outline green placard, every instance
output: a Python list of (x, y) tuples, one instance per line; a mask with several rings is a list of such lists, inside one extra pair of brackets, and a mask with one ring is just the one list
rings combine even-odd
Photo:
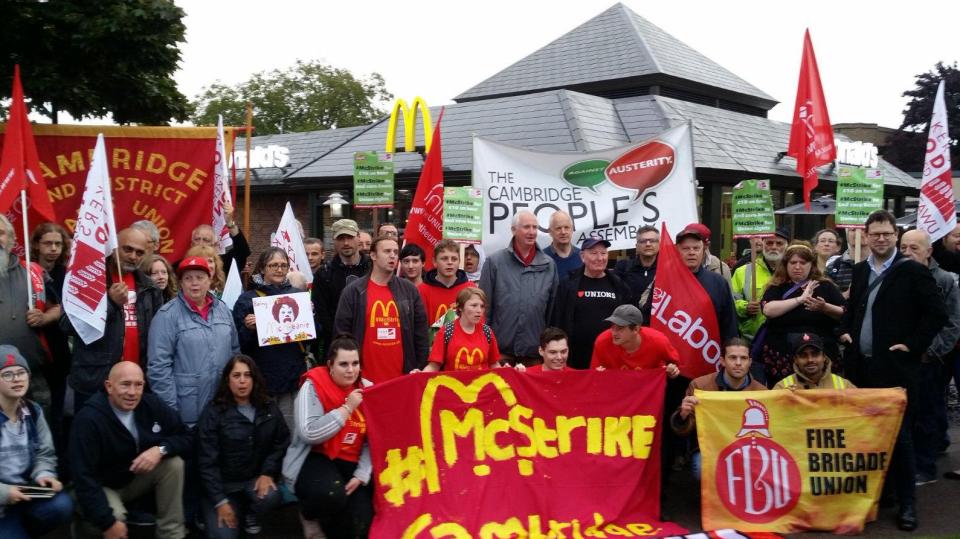
[(480, 244), (482, 240), (483, 195), (480, 189), (472, 187), (447, 187), (444, 189), (443, 234), (444, 238), (466, 243)]
[(774, 234), (776, 226), (773, 204), (768, 180), (760, 180), (753, 179), (741, 181), (734, 187), (732, 195), (732, 208), (733, 238), (745, 238), (761, 236), (768, 236)]
[(875, 168), (867, 168), (844, 165), (839, 165), (837, 169), (838, 185), (837, 183), (836, 215), (835, 222), (838, 227), (862, 227), (870, 213), (884, 207), (884, 188), (882, 170)]
[[(394, 204), (394, 169), (393, 154), (389, 153), (383, 154), (373, 151), (355, 153), (353, 174), (354, 182), (354, 208), (392, 208)], [(383, 155), (382, 160), (379, 155)]]

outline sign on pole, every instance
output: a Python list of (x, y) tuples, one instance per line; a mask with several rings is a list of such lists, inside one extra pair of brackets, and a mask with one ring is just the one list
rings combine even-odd
[(773, 235), (776, 229), (774, 209), (768, 180), (760, 180), (753, 179), (742, 181), (735, 186), (732, 194), (733, 238), (747, 238)]
[(482, 240), (483, 222), (483, 197), (482, 192), (479, 188), (469, 187), (446, 187), (444, 191), (444, 212), (443, 216), (444, 222), (443, 234), (445, 239), (451, 239), (463, 243), (480, 244)]
[(835, 223), (838, 228), (862, 228), (865, 221), (871, 212), (884, 208), (884, 188), (882, 170), (875, 168), (865, 168), (846, 165), (839, 165), (837, 171), (838, 182), (837, 187), (836, 214)]
[(353, 173), (354, 183), (354, 208), (392, 208), (394, 204), (394, 162), (392, 153), (383, 154), (383, 158), (375, 151), (355, 152)]

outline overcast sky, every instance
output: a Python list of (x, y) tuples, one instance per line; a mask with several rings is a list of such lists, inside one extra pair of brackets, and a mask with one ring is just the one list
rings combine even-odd
[[(388, 89), (397, 97), (423, 96), (431, 106), (450, 103), (456, 95), (543, 46), (613, 5), (612, 0), (486, 0), (478, 2), (393, 0), (311, 1), (274, 0), (215, 2), (204, 0), (175, 0), (186, 11), (187, 43), (182, 45), (182, 68), (175, 76), (181, 91), (192, 99), (205, 86), (217, 80), (230, 84), (241, 82), (254, 72), (290, 66), (297, 59), (317, 59), (360, 75), (377, 72), (384, 76)], [(769, 116), (788, 122), (793, 110), (804, 29), (810, 27), (832, 123), (863, 122), (898, 128), (906, 100), (900, 94), (913, 87), (916, 74), (930, 70), (937, 61), (960, 61), (960, 38), (953, 30), (960, 19), (960, 2), (948, 0), (894, 3), (844, 0), (791, 2), (751, 1), (661, 1), (623, 0), (630, 9), (780, 101)]]

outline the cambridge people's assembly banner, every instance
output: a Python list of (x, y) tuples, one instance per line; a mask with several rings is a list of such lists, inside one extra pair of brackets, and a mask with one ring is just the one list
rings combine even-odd
[[(121, 229), (140, 219), (152, 220), (160, 231), (160, 244), (157, 252), (172, 261), (180, 259), (190, 246), (190, 236), (195, 225), (212, 223), (213, 174), (217, 131), (215, 127), (203, 128), (134, 127), (68, 125), (33, 125), (40, 166), (59, 222), (72, 232), (76, 220), (93, 151), (99, 132), (104, 134), (116, 223)], [(11, 212), (20, 236), (20, 203), (15, 203)], [(29, 223), (31, 229), (40, 223)]]
[(529, 374), (503, 368), (489, 371), (410, 375), (366, 389), (361, 410), (365, 413), (374, 472), (376, 514), (370, 536), (415, 539), (434, 537), (636, 537), (670, 535), (687, 532), (674, 524), (659, 522), (660, 434), (665, 378), (662, 371), (569, 372)]
[(741, 392), (695, 392), (700, 401), (695, 409), (698, 439), (702, 457), (702, 524), (705, 529), (735, 527), (740, 530), (791, 533), (812, 530), (825, 530), (840, 534), (861, 533), (867, 521), (875, 519), (878, 501), (906, 404), (906, 393), (900, 389), (864, 389), (824, 390)]
[(511, 238), (511, 223), (515, 212), (526, 209), (537, 215), (541, 227), (540, 244), (545, 247), (550, 241), (546, 231), (551, 213), (561, 209), (570, 214), (574, 223), (573, 245), (579, 245), (586, 236), (608, 240), (614, 249), (631, 249), (635, 247), (636, 230), (645, 225), (659, 226), (665, 219), (670, 229), (678, 232), (690, 223), (698, 221), (691, 129), (690, 124), (682, 124), (641, 143), (598, 151), (580, 153), (535, 151), (478, 137), (473, 138), (473, 186), (481, 189), (484, 197), (484, 250), (489, 254), (508, 245)]

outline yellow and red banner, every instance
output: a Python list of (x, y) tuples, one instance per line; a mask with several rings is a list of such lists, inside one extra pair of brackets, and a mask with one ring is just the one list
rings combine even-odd
[[(138, 220), (145, 219), (153, 221), (161, 232), (158, 253), (173, 261), (181, 258), (190, 244), (190, 235), (195, 225), (212, 223), (213, 179), (217, 128), (87, 126), (83, 125), (32, 125), (40, 166), (58, 222), (72, 232), (75, 224), (86, 177), (90, 167), (97, 135), (102, 132), (105, 138), (111, 188), (118, 227), (123, 228)], [(21, 209), (15, 203), (10, 216), (19, 224)], [(30, 222), (31, 229), (40, 223)]]
[(662, 371), (561, 372), (542, 375), (519, 373), (509, 368), (480, 372), (455, 372), (406, 376), (366, 390), (363, 403), (374, 470), (376, 514), (370, 537), (422, 538), (439, 537), (644, 537), (687, 533), (675, 524), (659, 522), (661, 417), (665, 379)]
[(740, 530), (791, 533), (813, 530), (825, 530), (841, 534), (861, 533), (866, 522), (875, 519), (878, 501), (906, 404), (906, 393), (899, 389), (849, 389), (845, 390), (786, 390), (755, 392), (695, 392), (700, 401), (696, 409), (697, 432), (702, 458), (702, 524), (705, 529), (735, 527)]

